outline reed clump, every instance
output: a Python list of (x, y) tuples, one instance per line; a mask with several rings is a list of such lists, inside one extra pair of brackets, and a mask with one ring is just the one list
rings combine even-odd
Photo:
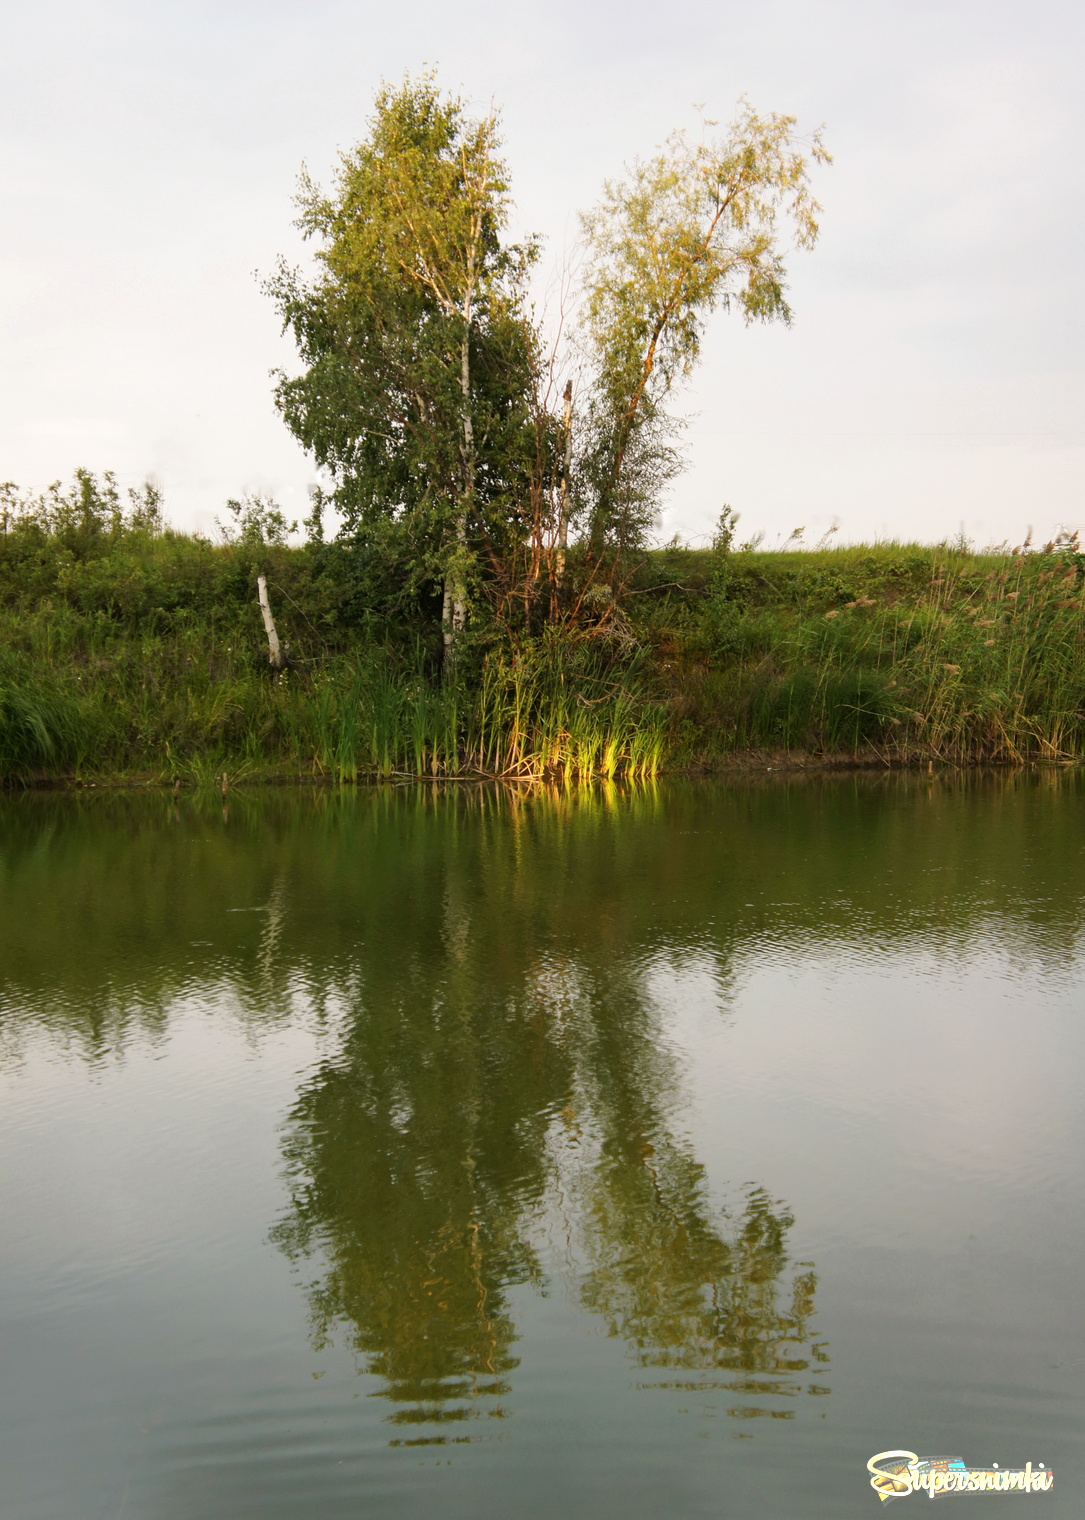
[(529, 780), (644, 778), (657, 773), (663, 754), (667, 716), (666, 705), (652, 700), (647, 681), (635, 667), (626, 667), (620, 684), (613, 673), (555, 640), (555, 646), (496, 653), (485, 659), (478, 679), (433, 680), (420, 660), (411, 667), (381, 650), (364, 659), (345, 660), (317, 674), (295, 712), (297, 746), (311, 748), (312, 768), (343, 782), (364, 778), (481, 776)]
[(212, 781), (221, 776), (317, 775), (343, 782), (372, 778), (481, 776), (548, 780), (651, 776), (660, 768), (668, 719), (666, 702), (654, 700), (647, 675), (628, 663), (621, 674), (563, 651), (493, 652), (476, 672), (453, 680), (434, 672), (424, 650), (405, 653), (385, 645), (337, 653), (273, 674), (244, 645), (223, 643), (222, 634), (192, 626), (135, 637), (51, 608), (17, 620), (0, 610), (0, 637), (9, 653), (0, 670), (0, 774), (9, 781), (147, 773), (165, 780)]

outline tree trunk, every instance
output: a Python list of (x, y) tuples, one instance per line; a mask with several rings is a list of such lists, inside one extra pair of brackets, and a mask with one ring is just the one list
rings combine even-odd
[(467, 610), (466, 589), (464, 581), (464, 563), (466, 556), (468, 518), (473, 506), (476, 462), (471, 396), (470, 344), (475, 276), (475, 247), (473, 243), (468, 250), (460, 360), (461, 418), (463, 437), (463, 486), (460, 511), (456, 521), (453, 567), (446, 573), (443, 604), (443, 624), (445, 655), (450, 664), (454, 662), (456, 638), (466, 627)]
[(281, 670), (285, 667), (286, 661), (276, 628), (269, 601), (266, 578), (261, 573), (258, 577), (258, 598), (269, 647), (269, 663), (275, 670)]
[(469, 500), (474, 491), (475, 448), (471, 402), (470, 351), (471, 326), (473, 317), (474, 248), (468, 252), (468, 270), (463, 312), (464, 328), (461, 343), (461, 391), (462, 423), (464, 438), (464, 496)]
[(454, 665), (456, 640), (465, 628), (467, 617), (466, 590), (463, 577), (463, 560), (466, 543), (466, 518), (462, 513), (456, 522), (455, 541), (455, 561), (445, 575), (443, 594), (442, 617), (444, 646), (446, 662), (450, 668)]
[(555, 560), (555, 578), (559, 588), (563, 579), (566, 559), (569, 516), (570, 481), (572, 462), (572, 379), (567, 382), (564, 394), (564, 448), (562, 474), (560, 485), (557, 548)]

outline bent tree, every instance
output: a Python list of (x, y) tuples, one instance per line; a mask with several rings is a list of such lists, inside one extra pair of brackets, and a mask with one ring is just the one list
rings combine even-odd
[(761, 117), (745, 103), (724, 135), (694, 142), (684, 133), (675, 133), (653, 159), (634, 163), (624, 179), (606, 184), (599, 206), (580, 218), (587, 249), (579, 339), (591, 372), (580, 464), (586, 488), (589, 543), (597, 575), (609, 547), (612, 570), (620, 567), (623, 553), (640, 545), (655, 516), (661, 489), (681, 465), (672, 443), (675, 427), (664, 406), (676, 384), (689, 377), (700, 357), (706, 320), (714, 310), (737, 308), (747, 321), (791, 320), (781, 235), (790, 226), (796, 246), (811, 249), (817, 238), (820, 207), (809, 189), (810, 166), (831, 161), (817, 132), (805, 143), (796, 136), (796, 118), (777, 114)]

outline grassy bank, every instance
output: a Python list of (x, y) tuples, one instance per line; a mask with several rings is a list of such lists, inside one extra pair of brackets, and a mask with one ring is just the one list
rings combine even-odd
[[(480, 670), (457, 680), (440, 679), (425, 651), (363, 644), (310, 657), (298, 655), (283, 673), (270, 672), (259, 646), (260, 626), (240, 628), (221, 615), (207, 627), (187, 618), (172, 626), (132, 629), (112, 627), (105, 619), (50, 607), (30, 613), (0, 615), (0, 765), (6, 780), (143, 775), (163, 780), (208, 781), (226, 772), (234, 780), (310, 774), (348, 782), (364, 777), (485, 775), (517, 777), (651, 775), (661, 767), (667, 723), (666, 705), (650, 699), (642, 660), (620, 673), (574, 649), (534, 650), (487, 659)], [(253, 622), (247, 603), (236, 621)]]
[(724, 562), (685, 551), (664, 551), (652, 564), (660, 589), (645, 594), (657, 604), (639, 620), (669, 678), (671, 722), (668, 753), (694, 764), (748, 748), (928, 759), (960, 763), (1079, 759), (1085, 751), (1085, 560), (1073, 540), (1030, 553), (976, 553), (946, 546), (883, 544), (822, 551), (733, 554)]
[[(453, 676), (441, 669), (439, 632), (427, 607), (394, 618), (361, 602), (348, 551), (342, 545), (289, 548), (253, 530), (221, 545), (167, 531), (152, 511), (120, 507), (96, 486), (88, 509), (14, 514), (0, 536), (0, 773), (6, 781), (141, 776), (162, 781), (314, 774), (336, 780), (399, 775), (566, 777), (647, 775), (666, 768), (719, 767), (748, 752), (896, 761), (928, 759), (959, 763), (1080, 759), (1085, 751), (1085, 558), (1071, 541), (1022, 555), (895, 543), (805, 552), (661, 550), (647, 556), (618, 607), (602, 604), (593, 625), (514, 640), (480, 632), (467, 640)], [(254, 585), (257, 571), (264, 571), (292, 663), (281, 673), (270, 670)]]
[[(288, 548), (274, 510), (246, 508), (231, 541), (215, 543), (164, 528), (155, 504), (122, 506), (112, 485), (81, 476), (72, 491), (21, 504), (4, 515), (0, 542), (0, 778), (9, 781), (143, 776), (168, 782), (314, 775), (342, 781), (399, 775), (541, 777), (644, 776), (660, 769), (668, 718), (647, 653), (611, 639), (544, 634), (515, 646), (486, 634), (467, 637), (453, 673), (442, 661), (440, 631), (424, 602), (396, 616), (368, 604), (350, 549), (340, 545)], [(290, 664), (272, 671), (256, 596), (257, 573), (264, 573)]]

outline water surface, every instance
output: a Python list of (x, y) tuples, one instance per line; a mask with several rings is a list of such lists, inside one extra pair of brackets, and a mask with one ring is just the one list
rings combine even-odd
[(0, 800), (0, 1300), (3, 1515), (16, 1520), (337, 1520), (341, 1517), (836, 1517), (880, 1513), (865, 1461), (888, 1447), (1056, 1470), (1051, 1494), (956, 1500), (1077, 1516), (1085, 1498), (1078, 1455), (1083, 1409), (1082, 1211), (1085, 840), (1081, 781), (1053, 774), (978, 778), (861, 777), (666, 785), (640, 792), (510, 793), (475, 788), (249, 793), (218, 801), (145, 795), (21, 796)]

